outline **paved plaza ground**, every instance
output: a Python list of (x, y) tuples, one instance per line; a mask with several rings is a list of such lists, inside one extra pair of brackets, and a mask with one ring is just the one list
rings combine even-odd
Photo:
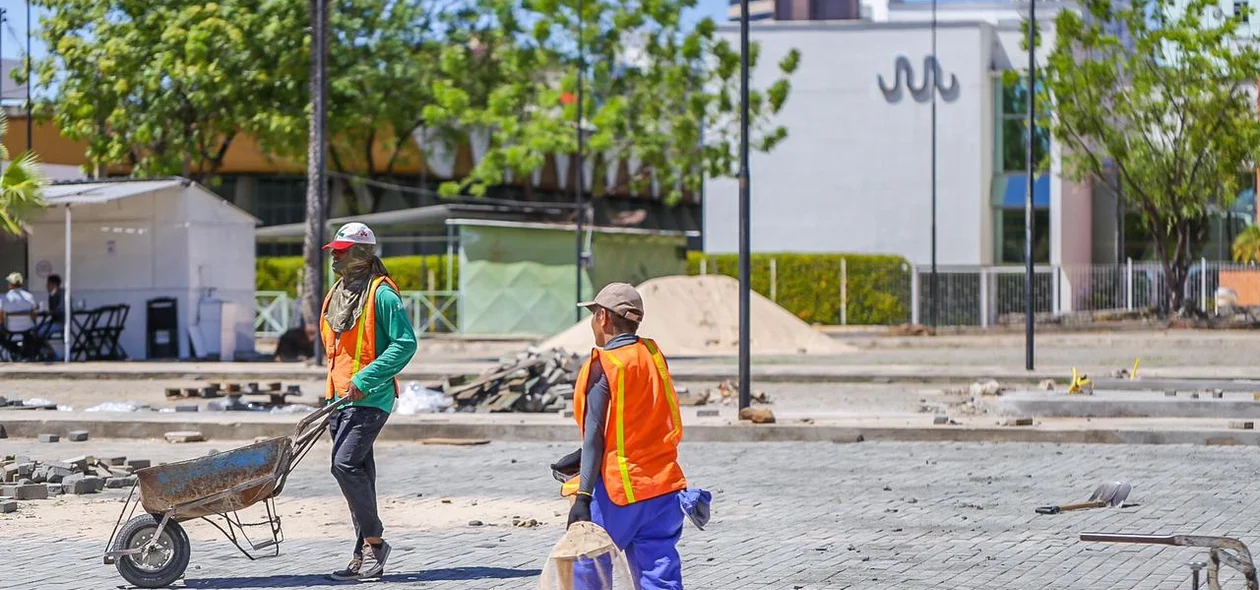
[[(1230, 535), (1253, 541), (1260, 515), (1257, 449), (1244, 447), (910, 443), (819, 444), (815, 443), (683, 444), (684, 463), (691, 484), (714, 491), (713, 522), (703, 533), (687, 525), (682, 545), (688, 589), (969, 589), (1056, 590), (1189, 588), (1187, 562), (1206, 556), (1194, 550), (1081, 543), (1076, 535), (1088, 531)], [(562, 533), (565, 506), (545, 466), (573, 445), (497, 442), (482, 447), (444, 447), (395, 442), (379, 446), (380, 489), (389, 538), (397, 548), (381, 588), (533, 589), (547, 549)], [(330, 585), (319, 575), (343, 563), (349, 549), (349, 521), (329, 471), (324, 442), (299, 468), (278, 504), (289, 534), (280, 557), (250, 562), (204, 522), (187, 523), (194, 549), (184, 588), (318, 588)], [(17, 514), (0, 515), (0, 566), (4, 588), (96, 589), (121, 587), (125, 582), (99, 558), (124, 493), (112, 491), (106, 494), (24, 503)], [(153, 441), (92, 441), (77, 449), (11, 438), (0, 443), (0, 451), (50, 459), (82, 451), (172, 461), (234, 446), (230, 441), (175, 446)], [(1035, 506), (1083, 500), (1099, 481), (1130, 480), (1138, 506), (1041, 517), (1033, 513)], [(539, 528), (511, 527), (513, 516), (541, 520)]]

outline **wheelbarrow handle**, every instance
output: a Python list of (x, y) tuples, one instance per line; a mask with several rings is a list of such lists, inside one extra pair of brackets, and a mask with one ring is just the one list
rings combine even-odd
[(300, 440), (312, 424), (319, 423), (319, 427), (315, 430), (322, 430), (323, 426), (322, 422), (333, 412), (349, 401), (347, 397), (344, 396), (333, 400), (328, 404), (305, 417), (297, 424), (293, 437)]

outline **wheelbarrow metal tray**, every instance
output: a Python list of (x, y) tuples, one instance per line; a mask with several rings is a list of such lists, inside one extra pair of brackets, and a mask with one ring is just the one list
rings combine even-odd
[(288, 436), (265, 440), (235, 449), (185, 461), (141, 469), (136, 472), (140, 493), (140, 502), (146, 512), (159, 515), (173, 510), (172, 519), (184, 520), (239, 510), (271, 497), (281, 476), (287, 468), (291, 458), (292, 442)]

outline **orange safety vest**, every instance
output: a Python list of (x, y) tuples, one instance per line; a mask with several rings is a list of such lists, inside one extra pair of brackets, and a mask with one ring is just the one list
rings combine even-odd
[[(352, 378), (364, 367), (371, 363), (377, 357), (375, 331), (375, 302), (377, 289), (383, 282), (398, 292), (398, 286), (388, 277), (379, 277), (371, 281), (367, 292), (363, 310), (355, 325), (350, 331), (338, 334), (333, 331), (325, 318), (331, 296), (331, 292), (325, 296), (320, 315), (320, 329), (322, 341), (325, 345), (328, 371), (327, 375), (325, 397), (330, 400), (345, 394)], [(394, 388), (396, 398), (399, 390), (397, 378), (394, 378)]]
[[(678, 461), (677, 449), (683, 433), (678, 401), (666, 362), (655, 342), (649, 339), (641, 339), (636, 344), (609, 350), (594, 349), (591, 356), (579, 373), (575, 386), (574, 415), (580, 430), (584, 433), (586, 395), (592, 363), (599, 362), (609, 383), (610, 395), (605, 430), (605, 452), (601, 477), (611, 500), (620, 507), (685, 489), (686, 481)], [(562, 494), (576, 493), (578, 477), (574, 477), (563, 486)]]

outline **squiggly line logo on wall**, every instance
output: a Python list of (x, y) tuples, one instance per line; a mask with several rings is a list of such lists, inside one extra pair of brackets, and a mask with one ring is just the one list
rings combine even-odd
[(898, 56), (895, 61), (895, 70), (893, 83), (889, 86), (882, 74), (878, 75), (878, 81), (880, 88), (888, 102), (895, 103), (901, 100), (904, 89), (908, 89), (915, 102), (923, 103), (931, 100), (933, 89), (940, 92), (942, 99), (950, 103), (958, 98), (959, 88), (956, 75), (950, 73), (948, 86), (940, 84), (943, 76), (939, 62), (931, 54), (924, 58), (924, 74), (922, 79), (916, 86), (913, 68), (909, 59), (904, 56)]

